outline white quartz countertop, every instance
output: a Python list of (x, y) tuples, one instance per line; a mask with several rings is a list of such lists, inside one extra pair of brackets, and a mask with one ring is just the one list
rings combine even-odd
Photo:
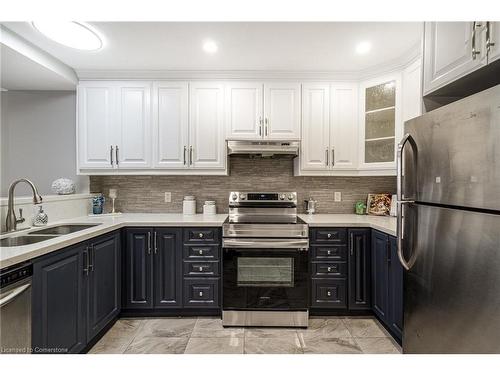
[(369, 227), (383, 232), (396, 237), (396, 218), (387, 216), (360, 215), (350, 214), (317, 214), (311, 215), (303, 214), (298, 216), (305, 221), (310, 227)]
[[(124, 227), (142, 226), (157, 227), (211, 227), (221, 227), (228, 214), (209, 215), (155, 214), (128, 213), (115, 216), (87, 216), (50, 223), (47, 227), (55, 226), (68, 223), (76, 224), (101, 223), (96, 226), (70, 234), (58, 236), (48, 240), (24, 246), (10, 247), (0, 247), (0, 268), (8, 267), (17, 263), (24, 262), (60, 249)], [(324, 214), (306, 215), (298, 215), (311, 227), (367, 227), (379, 230), (391, 235), (396, 235), (396, 219), (392, 217), (381, 217), (364, 215), (344, 214)], [(22, 235), (40, 228), (32, 228), (26, 230), (0, 236), (0, 238)]]
[[(0, 269), (11, 265), (29, 260), (52, 252), (57, 250), (95, 237), (124, 227), (139, 226), (189, 227), (193, 226), (206, 227), (220, 227), (227, 217), (227, 214), (209, 215), (198, 214), (194, 215), (172, 214), (141, 214), (131, 213), (112, 216), (88, 216), (58, 221), (50, 223), (46, 228), (68, 223), (78, 224), (101, 223), (99, 225), (70, 234), (63, 235), (33, 244), (22, 246), (0, 248)], [(2, 238), (22, 235), (41, 228), (32, 228), (26, 230), (0, 236)]]

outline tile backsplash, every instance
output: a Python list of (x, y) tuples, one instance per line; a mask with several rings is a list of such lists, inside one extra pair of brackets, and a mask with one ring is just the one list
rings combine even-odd
[[(118, 188), (118, 197), (115, 204), (118, 210), (125, 212), (166, 213), (182, 213), (182, 200), (185, 195), (194, 195), (197, 200), (197, 212), (202, 212), (202, 207), (205, 200), (216, 200), (218, 213), (227, 213), (228, 195), (230, 191), (297, 191), (299, 202), (299, 212), (304, 212), (302, 201), (310, 196), (318, 201), (316, 213), (353, 213), (355, 203), (360, 200), (366, 201), (367, 193), (396, 193), (396, 176), (355, 177), (293, 177), (293, 160), (285, 159), (253, 159), (243, 156), (230, 158), (230, 176), (90, 176), (90, 191), (94, 193), (102, 192), (107, 196), (110, 188)], [(334, 191), (342, 192), (342, 202), (334, 202)], [(171, 203), (165, 203), (165, 192), (171, 192)], [(108, 210), (110, 201), (107, 199), (106, 205)]]

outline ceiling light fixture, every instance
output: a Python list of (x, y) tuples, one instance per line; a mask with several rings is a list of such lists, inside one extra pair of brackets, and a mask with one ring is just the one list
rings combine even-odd
[(93, 28), (85, 23), (72, 21), (33, 21), (32, 26), (47, 37), (60, 44), (73, 48), (81, 50), (93, 51), (102, 48), (103, 44), (103, 40)]
[(356, 47), (356, 52), (361, 55), (364, 54), (368, 53), (371, 49), (372, 47), (371, 43), (367, 41), (363, 41), (363, 42), (358, 43)]
[(214, 40), (206, 40), (203, 44), (203, 49), (206, 53), (211, 54), (217, 53), (218, 47)]

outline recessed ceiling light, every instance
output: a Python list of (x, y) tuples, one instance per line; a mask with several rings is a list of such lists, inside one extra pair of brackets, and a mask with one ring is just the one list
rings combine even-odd
[(100, 49), (103, 45), (103, 42), (101, 38), (93, 28), (86, 24), (81, 22), (67, 21), (61, 21), (57, 22), (51, 21), (35, 21), (31, 23), (36, 29), (47, 37), (58, 43), (72, 48), (91, 51)]
[(367, 41), (363, 41), (363, 42), (358, 43), (356, 47), (356, 52), (359, 54), (364, 54), (368, 53), (371, 49), (372, 47), (371, 43)]
[(206, 53), (211, 54), (217, 53), (218, 47), (214, 40), (206, 40), (203, 44), (203, 49)]

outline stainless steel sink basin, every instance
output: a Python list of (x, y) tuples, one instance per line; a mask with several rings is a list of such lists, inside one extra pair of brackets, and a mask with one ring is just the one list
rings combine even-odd
[(32, 244), (51, 239), (55, 238), (58, 236), (50, 235), (43, 235), (35, 236), (23, 235), (21, 236), (17, 236), (4, 238), (0, 240), (0, 247), (5, 247), (22, 246)]
[(48, 228), (41, 229), (29, 232), (28, 235), (63, 235), (72, 233), (93, 227), (101, 224), (99, 223), (95, 223), (91, 224), (65, 224), (52, 227)]

